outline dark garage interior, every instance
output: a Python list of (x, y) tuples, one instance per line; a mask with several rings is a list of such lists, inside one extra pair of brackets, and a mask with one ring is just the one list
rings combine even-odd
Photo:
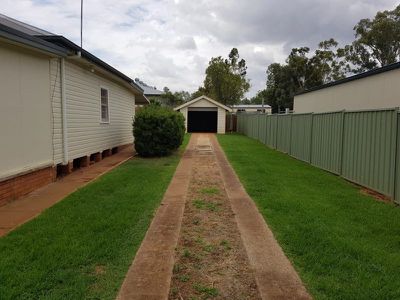
[(188, 132), (217, 132), (217, 111), (201, 111), (195, 110), (197, 111), (190, 111), (189, 109), (188, 114)]

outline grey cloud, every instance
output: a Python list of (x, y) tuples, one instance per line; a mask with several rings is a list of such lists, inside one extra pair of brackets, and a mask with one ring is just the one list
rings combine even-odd
[[(146, 78), (147, 83), (160, 87), (167, 86), (174, 90), (186, 90), (193, 91), (204, 81), (204, 72), (211, 57), (220, 56), (227, 56), (232, 47), (238, 47), (241, 56), (246, 60), (252, 87), (248, 96), (252, 96), (260, 89), (265, 88), (266, 68), (271, 62), (283, 62), (292, 47), (303, 46), (315, 46), (320, 41), (332, 37), (345, 44), (353, 38), (353, 27), (360, 18), (371, 17), (379, 10), (394, 8), (398, 2), (394, 0), (294, 0), (290, 1), (278, 0), (254, 0), (250, 1), (228, 0), (181, 0), (175, 2), (171, 0), (105, 0), (101, 1), (87, 0), (84, 22), (84, 47), (132, 77)], [(2, 0), (0, 4), (0, 11), (15, 18), (79, 42), (79, 2), (66, 0), (53, 1), (47, 0), (26, 0), (22, 1)]]
[(193, 37), (181, 37), (183, 38), (178, 38), (178, 40), (176, 44), (177, 46), (177, 48), (185, 50), (193, 50), (197, 49), (197, 46), (195, 41)]

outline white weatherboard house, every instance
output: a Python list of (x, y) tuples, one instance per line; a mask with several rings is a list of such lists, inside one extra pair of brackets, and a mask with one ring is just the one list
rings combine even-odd
[(0, 138), (1, 142), (0, 153), (0, 205), (12, 199), (27, 193), (54, 180), (58, 169), (70, 170), (74, 160), (83, 159), (86, 165), (91, 160), (99, 160), (102, 154), (109, 154), (112, 149), (133, 143), (132, 130), (132, 122), (136, 103), (147, 103), (142, 90), (133, 80), (62, 36), (58, 36), (0, 14)]
[(232, 109), (208, 97), (204, 96), (201, 96), (193, 100), (187, 102), (173, 109), (182, 113), (185, 119), (185, 124), (187, 132), (213, 132), (221, 134), (225, 134), (226, 118), (226, 112)]
[(392, 108), (400, 106), (400, 102), (399, 98), (400, 92), (400, 62), (389, 65), (356, 75), (334, 82), (317, 87), (294, 96), (294, 113), (305, 113), (314, 112), (316, 113), (343, 110), (354, 110), (371, 109)]

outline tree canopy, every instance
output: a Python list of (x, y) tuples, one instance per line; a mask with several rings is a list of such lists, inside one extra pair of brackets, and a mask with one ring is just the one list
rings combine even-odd
[(324, 84), (341, 79), (349, 75), (366, 71), (396, 62), (400, 59), (400, 5), (391, 11), (378, 12), (373, 19), (362, 19), (354, 26), (355, 39), (351, 44), (340, 48), (337, 41), (332, 38), (319, 43), (315, 51), (311, 52), (309, 47), (293, 48), (283, 64), (275, 63), (268, 66), (267, 73), (266, 89), (259, 91), (250, 101), (254, 103), (259, 103), (264, 99), (265, 103), (271, 105), (273, 112), (278, 112), (286, 108), (292, 109), (294, 95), (305, 90)]
[(206, 95), (226, 105), (238, 104), (243, 98), (245, 93), (249, 90), (250, 86), (249, 80), (246, 78), (247, 68), (245, 60), (240, 58), (238, 50), (234, 47), (229, 54), (227, 59), (220, 56), (211, 58), (211, 59), (205, 72), (206, 76), (204, 80), (204, 86), (199, 88), (199, 90), (193, 94), (193, 96)]

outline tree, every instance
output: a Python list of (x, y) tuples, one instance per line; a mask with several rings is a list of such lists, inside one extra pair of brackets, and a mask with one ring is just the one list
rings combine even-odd
[(190, 93), (186, 91), (171, 92), (169, 88), (168, 87), (164, 87), (163, 92), (164, 90), (164, 94), (158, 97), (157, 101), (161, 102), (163, 105), (171, 107), (175, 107), (189, 100), (190, 100)]
[(237, 104), (243, 97), (245, 93), (249, 90), (250, 86), (249, 80), (246, 77), (247, 69), (245, 60), (240, 58), (238, 50), (234, 47), (229, 54), (228, 59), (225, 59), (220, 56), (211, 58), (208, 66), (206, 70), (206, 77), (204, 81), (204, 88), (202, 89), (206, 95), (226, 105)]
[(293, 99), (294, 95), (305, 90), (336, 80), (343, 78), (345, 76), (348, 65), (341, 52), (337, 49), (338, 43), (333, 39), (320, 42), (312, 57), (310, 54), (310, 48), (307, 47), (293, 48), (291, 52), (286, 60), (285, 64), (274, 63), (269, 66), (267, 70), (267, 89), (259, 95), (272, 107), (273, 112), (278, 112), (287, 108), (293, 109)]
[(400, 5), (393, 10), (389, 11), (378, 12), (373, 20), (369, 19), (362, 19), (354, 26), (355, 36), (356, 40), (350, 45), (345, 46), (342, 50), (346, 56), (347, 60), (353, 64), (353, 66), (350, 70), (355, 73), (359, 73), (379, 67), (394, 63), (399, 60), (400, 50)]

